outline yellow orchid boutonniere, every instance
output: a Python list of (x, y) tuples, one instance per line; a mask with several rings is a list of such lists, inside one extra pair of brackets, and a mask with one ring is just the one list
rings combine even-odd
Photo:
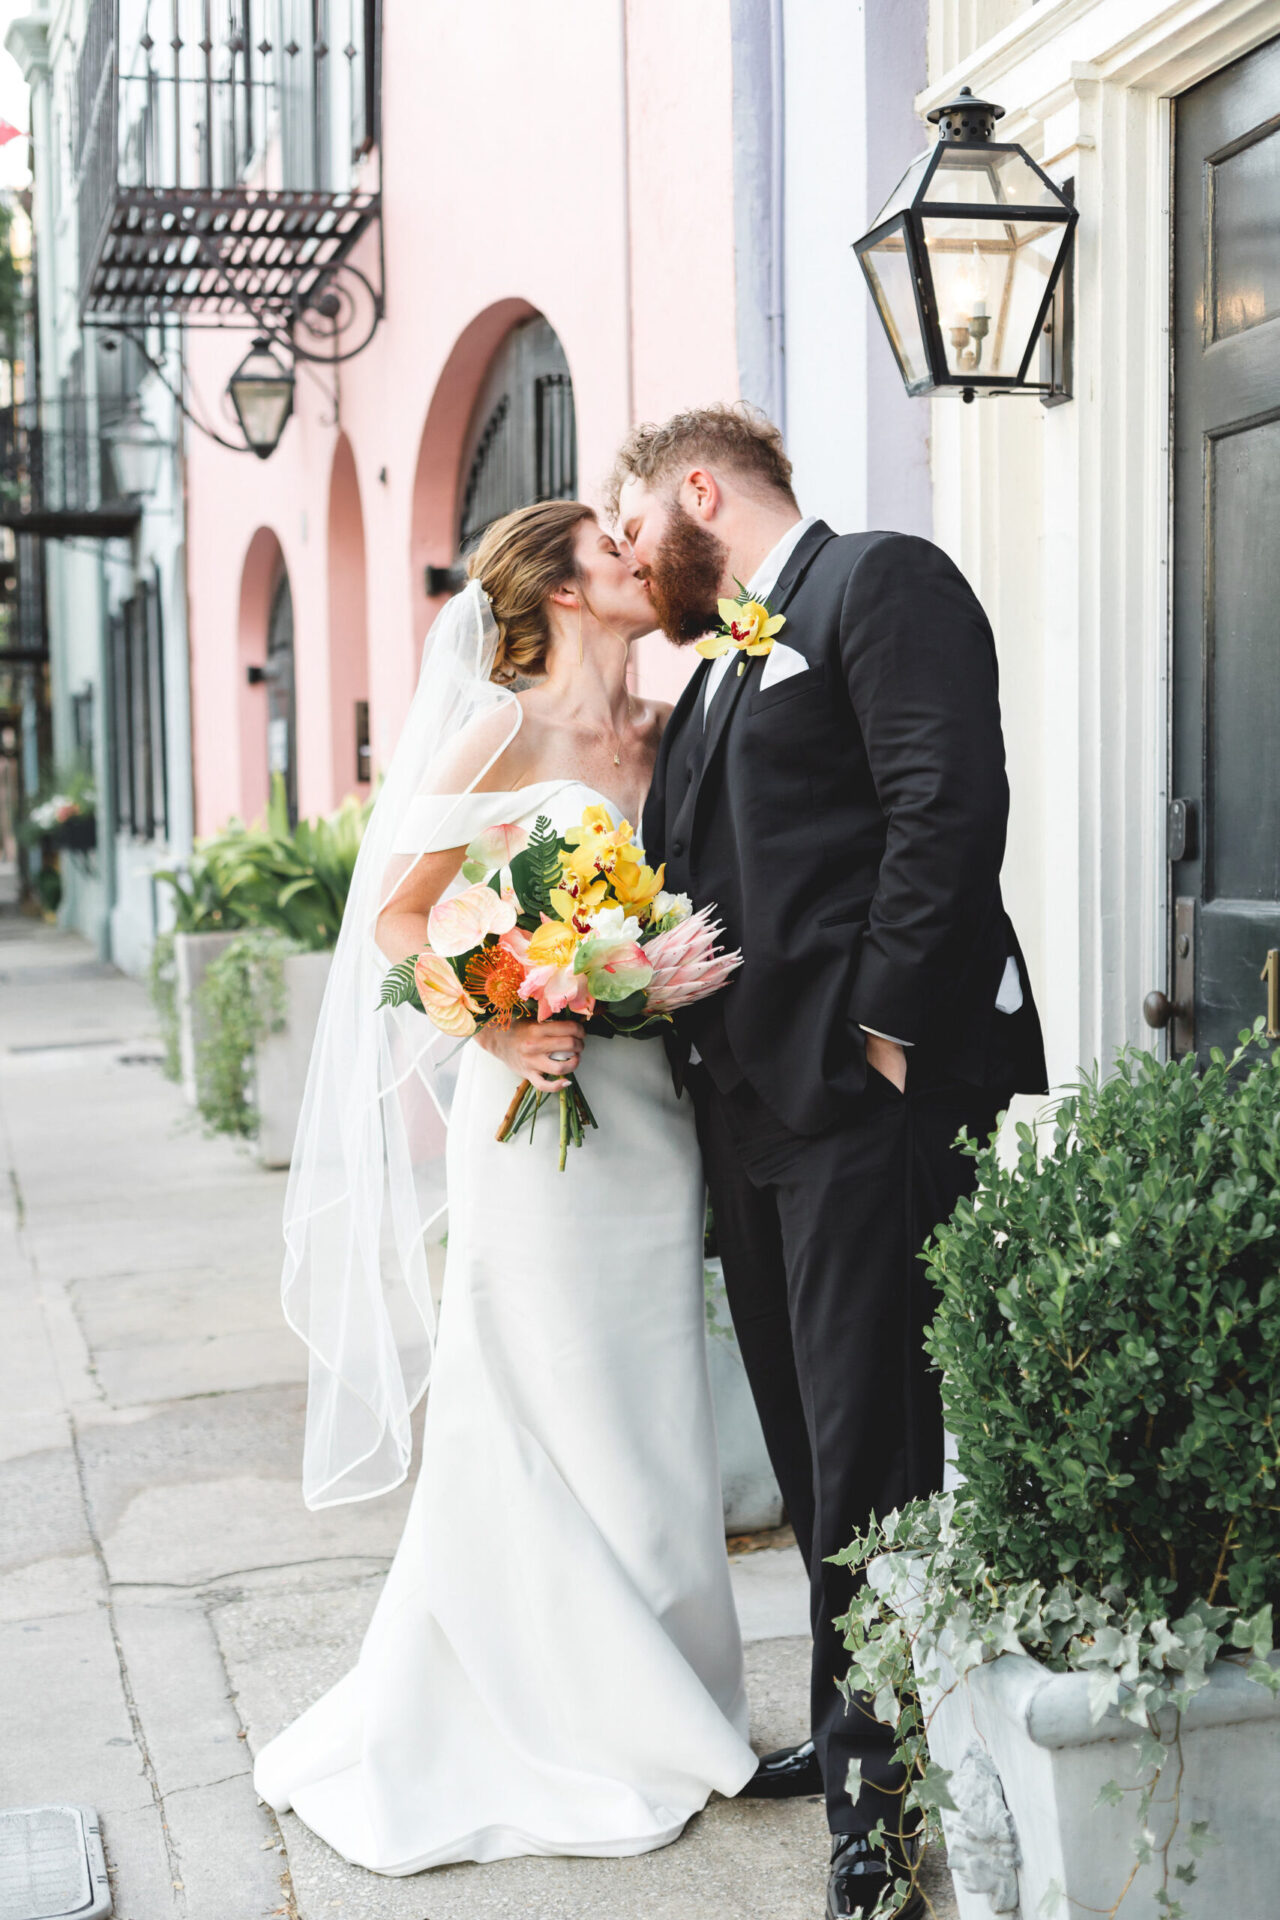
[(716, 659), (733, 649), (742, 656), (738, 668), (739, 676), (745, 669), (748, 657), (766, 656), (772, 649), (775, 637), (786, 623), (785, 616), (771, 613), (767, 602), (752, 598), (741, 582), (734, 580), (740, 590), (740, 599), (720, 598), (717, 609), (724, 625), (712, 635), (696, 644), (695, 651), (704, 658)]

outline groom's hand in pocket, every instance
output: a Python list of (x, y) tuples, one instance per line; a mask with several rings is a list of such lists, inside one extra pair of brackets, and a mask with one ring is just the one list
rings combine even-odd
[(907, 1073), (907, 1057), (905, 1048), (899, 1043), (864, 1029), (865, 1036), (867, 1065), (891, 1083), (901, 1093), (905, 1092)]
[(531, 1020), (517, 1021), (505, 1030), (491, 1025), (476, 1035), (477, 1044), (507, 1066), (518, 1080), (527, 1080), (538, 1091), (549, 1092), (561, 1090), (580, 1063), (586, 1027), (578, 1021), (556, 1019), (541, 1023)]

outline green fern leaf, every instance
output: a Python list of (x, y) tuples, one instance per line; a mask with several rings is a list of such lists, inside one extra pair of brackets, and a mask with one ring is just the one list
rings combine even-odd
[(548, 914), (552, 913), (550, 891), (561, 883), (561, 856), (566, 844), (553, 829), (549, 817), (539, 815), (527, 847), (511, 861), (512, 882), (521, 906), (527, 914)]
[(414, 967), (414, 959), (410, 957), (391, 968), (384, 980), (378, 1007), (409, 1005), (424, 1012), (417, 988)]

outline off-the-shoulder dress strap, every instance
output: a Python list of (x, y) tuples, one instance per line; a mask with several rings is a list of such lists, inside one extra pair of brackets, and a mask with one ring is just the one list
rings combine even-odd
[(576, 783), (569, 779), (537, 782), (513, 791), (417, 795), (411, 802), (395, 837), (394, 855), (419, 855), (464, 846), (489, 827), (520, 821), (536, 815), (557, 792)]

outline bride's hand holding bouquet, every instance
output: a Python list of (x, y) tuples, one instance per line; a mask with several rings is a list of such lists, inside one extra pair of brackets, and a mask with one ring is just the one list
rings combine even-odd
[[(578, 826), (561, 838), (541, 816), (531, 835), (517, 825), (497, 826), (471, 842), (461, 871), (467, 889), (439, 902), (429, 915), (427, 948), (397, 964), (386, 976), (380, 1005), (413, 1004), (441, 1030), (462, 1039), (480, 1033), (508, 1032), (525, 1071), (497, 1136), (503, 1141), (534, 1125), (544, 1101), (555, 1094), (560, 1104), (560, 1170), (564, 1169), (569, 1144), (582, 1145), (585, 1127), (597, 1124), (574, 1073), (584, 1029), (642, 1038), (669, 1024), (675, 1011), (720, 989), (742, 958), (719, 950), (712, 907), (695, 912), (688, 898), (663, 891), (664, 870), (651, 870), (628, 822), (613, 826), (607, 807), (587, 807)], [(549, 1021), (567, 1028), (549, 1049), (538, 1032)], [(557, 1081), (552, 1062), (568, 1070)]]

